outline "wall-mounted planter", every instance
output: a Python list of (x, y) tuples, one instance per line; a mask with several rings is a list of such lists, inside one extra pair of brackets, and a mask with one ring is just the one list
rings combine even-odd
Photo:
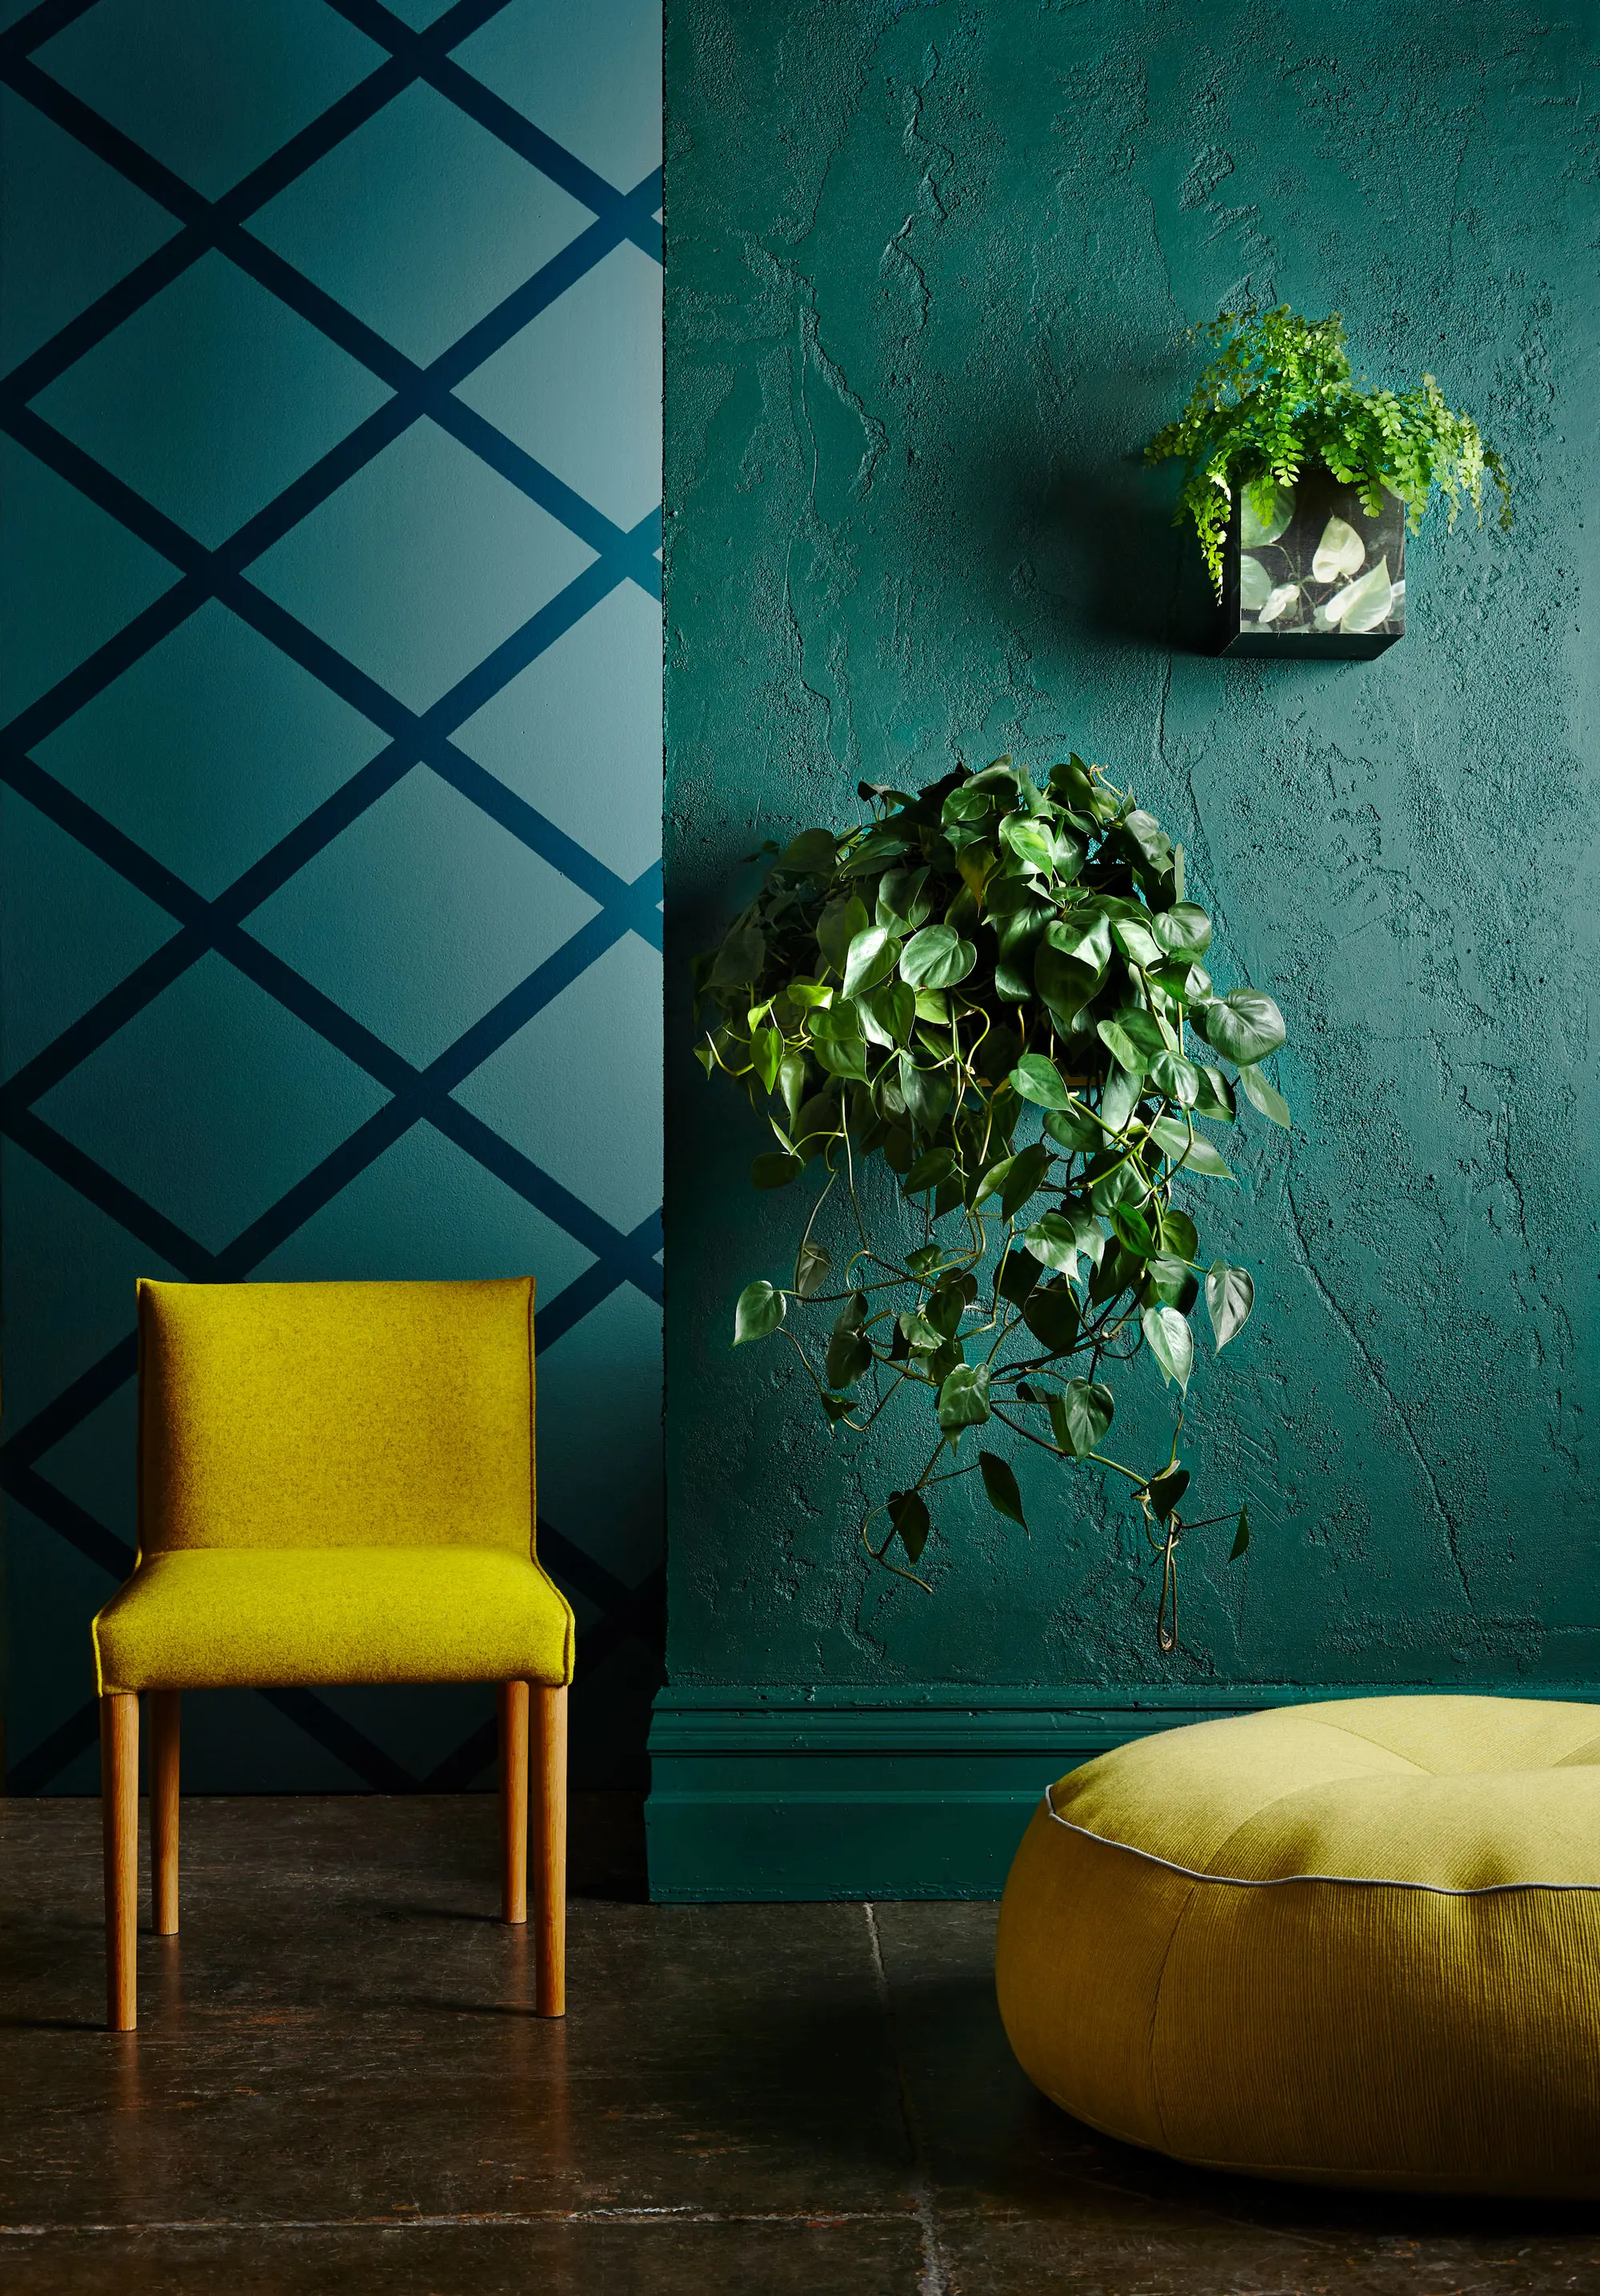
[(1401, 501), (1386, 493), (1378, 516), (1368, 517), (1354, 488), (1339, 484), (1326, 470), (1305, 470), (1294, 488), (1244, 488), (1236, 499), (1225, 547), (1219, 652), (1240, 655), (1365, 659), (1379, 653), (1404, 635), (1406, 517)]

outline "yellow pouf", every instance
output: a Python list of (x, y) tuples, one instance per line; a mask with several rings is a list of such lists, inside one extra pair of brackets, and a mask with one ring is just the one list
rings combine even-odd
[(1591, 2198), (1600, 2195), (1600, 1705), (1444, 1695), (1363, 1699), (1292, 1708), (1153, 1734), (1088, 1763), (1052, 1787), (1014, 1859), (1001, 1914), (997, 1972), (1001, 2013), (1019, 2062), (1056, 2103), (1108, 2134), (1202, 2165), (1270, 2177), (1389, 2188)]

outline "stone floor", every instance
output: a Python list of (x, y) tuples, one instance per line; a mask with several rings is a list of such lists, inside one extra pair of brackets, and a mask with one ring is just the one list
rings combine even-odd
[(651, 1907), (638, 1900), (636, 1806), (597, 1796), (577, 1809), (568, 2020), (549, 2025), (532, 2017), (527, 1937), (496, 1922), (495, 1809), (488, 1798), (199, 1800), (185, 1804), (182, 1939), (140, 1938), (141, 2032), (103, 2031), (98, 1805), (71, 1800), (0, 1802), (0, 2286), (11, 2296), (171, 2296), (216, 2289), (233, 2296), (667, 2296), (679, 2288), (704, 2296), (1286, 2296), (1290, 2291), (1489, 2296), (1530, 2290), (1600, 2292), (1600, 2213), (1359, 2200), (1199, 2175), (1097, 2137), (1035, 2095), (1009, 2059), (989, 1987), (994, 1907), (962, 1904)]

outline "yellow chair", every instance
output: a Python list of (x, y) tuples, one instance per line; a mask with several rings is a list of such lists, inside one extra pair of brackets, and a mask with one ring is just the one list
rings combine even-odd
[(93, 1622), (101, 1713), (110, 2027), (135, 2029), (139, 1693), (152, 1693), (152, 1891), (156, 1931), (176, 1931), (179, 1695), (185, 1688), (493, 1680), (499, 1689), (504, 1920), (526, 1922), (530, 1685), (538, 1785), (535, 1835), (538, 2013), (563, 2014), (567, 1691), (573, 1669), (573, 1614), (535, 1557), (533, 1281), (139, 1285), (138, 1560), (133, 1575)]

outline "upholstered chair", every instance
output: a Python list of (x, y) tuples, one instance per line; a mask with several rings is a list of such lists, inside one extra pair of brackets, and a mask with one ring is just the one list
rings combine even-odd
[(499, 1689), (504, 1920), (526, 1922), (530, 1693), (536, 1792), (537, 2004), (541, 2015), (563, 2012), (567, 1706), (574, 1644), (572, 1612), (536, 1559), (532, 1280), (492, 1283), (138, 1283), (138, 1556), (133, 1575), (93, 1622), (102, 1723), (109, 2021), (114, 2030), (135, 2027), (139, 1694), (150, 1697), (152, 1899), (157, 1931), (177, 1930), (179, 1698), (185, 1688), (492, 1680)]

